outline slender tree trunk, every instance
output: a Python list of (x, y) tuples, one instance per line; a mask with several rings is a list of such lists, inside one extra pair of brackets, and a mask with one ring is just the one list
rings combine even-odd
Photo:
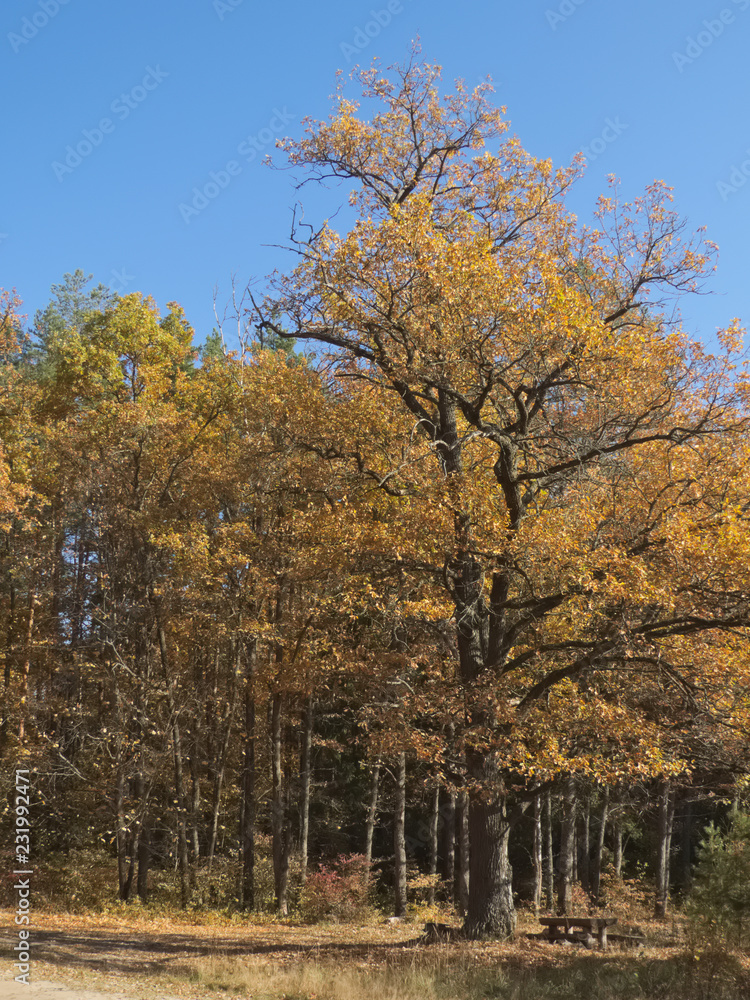
[(456, 824), (456, 794), (454, 790), (447, 791), (447, 797), (441, 812), (442, 820), (442, 827), (441, 832), (442, 846), (441, 850), (443, 878), (448, 896), (448, 901), (452, 901), (454, 897)]
[(429, 829), (430, 847), (429, 863), (432, 882), (428, 891), (428, 904), (433, 905), (435, 901), (436, 889), (435, 883), (437, 879), (438, 863), (438, 837), (440, 802), (440, 786), (436, 783), (433, 791)]
[(184, 909), (187, 905), (190, 889), (189, 864), (187, 840), (185, 801), (181, 751), (181, 736), (179, 724), (175, 714), (173, 718), (172, 731), (173, 756), (178, 817), (178, 864), (180, 876), (181, 898), (181, 904)]
[(612, 866), (615, 872), (615, 877), (619, 879), (622, 878), (622, 864), (623, 860), (622, 839), (622, 827), (618, 819), (613, 831), (614, 843), (614, 848), (612, 854)]
[(240, 832), (242, 867), (242, 906), (246, 911), (255, 907), (254, 884), (255, 852), (255, 819), (256, 809), (255, 796), (256, 774), (256, 712), (254, 686), (254, 675), (256, 659), (256, 647), (254, 642), (248, 651), (248, 662), (245, 691), (245, 714), (244, 757), (242, 779), (242, 798)]
[(602, 862), (609, 808), (609, 799), (610, 791), (608, 786), (604, 788), (602, 804), (601, 815), (591, 875), (591, 895), (593, 900), (598, 904), (600, 897), (601, 876)]
[(658, 784), (658, 816), (656, 874), (656, 894), (654, 914), (656, 918), (662, 919), (666, 917), (668, 906), (670, 882), (670, 855), (674, 810), (674, 797), (669, 780), (665, 779)]
[(37, 594), (36, 589), (32, 588), (29, 595), (29, 606), (25, 639), (24, 654), (21, 669), (20, 713), (19, 722), (19, 743), (23, 744), (25, 738), (26, 716), (28, 709), (28, 691), (32, 652)]
[(470, 866), (469, 857), (469, 803), (468, 794), (465, 790), (461, 790), (457, 797), (455, 817), (456, 832), (455, 888), (454, 893), (456, 906), (460, 915), (464, 917), (468, 914), (469, 898), (469, 870)]
[(395, 899), (395, 917), (405, 917), (407, 909), (407, 881), (406, 874), (407, 866), (405, 832), (406, 782), (406, 757), (405, 752), (401, 752), (398, 759), (396, 779), (396, 796), (394, 816), (394, 858), (395, 870), (394, 877)]
[(135, 698), (138, 737), (140, 745), (139, 764), (136, 780), (136, 793), (139, 804), (139, 820), (137, 856), (138, 864), (136, 891), (142, 903), (146, 903), (148, 899), (148, 876), (152, 853), (149, 803), (152, 787), (152, 780), (146, 781), (146, 768), (144, 712), (144, 687), (150, 671), (148, 647), (145, 622), (142, 621), (135, 631), (135, 655), (137, 680)]
[(282, 697), (280, 693), (274, 693), (272, 701), (272, 779), (273, 783), (272, 812), (272, 845), (276, 909), (283, 917), (288, 914), (288, 860), (289, 856), (286, 841), (287, 836), (286, 801), (283, 778)]
[(543, 842), (542, 819), (542, 793), (540, 792), (535, 796), (534, 803), (533, 853), (533, 871), (534, 875), (533, 890), (533, 902), (535, 914), (539, 916), (542, 898), (543, 876)]
[(618, 805), (613, 823), (613, 863), (614, 873), (617, 879), (621, 879), (622, 875), (623, 857), (623, 839), (621, 815), (621, 807)]
[(234, 688), (230, 704), (223, 719), (223, 731), (218, 753), (218, 759), (215, 764), (212, 805), (212, 814), (211, 831), (208, 852), (208, 870), (211, 871), (218, 838), (219, 823), (221, 807), (221, 796), (226, 767), (226, 763), (235, 710), (236, 696), (236, 687)]
[(590, 867), (590, 826), (591, 804), (591, 790), (588, 786), (585, 791), (582, 816), (579, 831), (579, 852), (578, 875), (581, 885), (586, 892), (590, 893), (591, 886)]
[(572, 903), (572, 884), (575, 843), (576, 804), (575, 778), (569, 776), (564, 779), (561, 795), (562, 814), (560, 856), (558, 882), (558, 914), (565, 915), (571, 913)]
[(148, 798), (145, 788), (143, 755), (141, 755), (140, 770), (136, 778), (136, 792), (139, 802), (140, 819), (137, 842), (137, 858), (138, 862), (136, 891), (142, 903), (146, 903), (148, 898), (148, 875), (151, 857), (151, 850)]
[(682, 809), (681, 836), (681, 847), (682, 889), (686, 893), (690, 890), (692, 883), (692, 831), (693, 821), (692, 798), (688, 797), (683, 800)]
[(300, 766), (301, 786), (300, 823), (300, 851), (301, 881), (302, 887), (306, 883), (308, 860), (309, 820), (311, 784), (311, 762), (313, 723), (314, 714), (312, 699), (308, 697), (305, 703), (302, 722), (302, 740)]
[(374, 832), (377, 818), (378, 797), (379, 787), (380, 765), (376, 764), (372, 769), (371, 776), (370, 792), (366, 824), (365, 847), (365, 853), (368, 869), (372, 862)]
[(508, 855), (508, 844), (511, 827), (507, 820), (505, 801), (501, 798), (489, 799), (479, 793), (471, 793), (469, 804), (470, 878), (468, 909), (463, 930), (470, 939), (507, 938), (515, 932), (516, 918), (512, 890), (512, 875)]
[(198, 757), (197, 734), (196, 732), (190, 759), (191, 785), (190, 826), (190, 843), (192, 855), (192, 863), (190, 869), (190, 883), (195, 886), (195, 873), (200, 857), (200, 846), (199, 823), (201, 803), (200, 781)]
[(158, 642), (167, 691), (168, 705), (171, 722), (175, 793), (177, 805), (177, 858), (180, 877), (181, 905), (186, 908), (189, 897), (189, 864), (187, 840), (186, 816), (182, 756), (181, 735), (176, 703), (174, 698), (173, 681), (170, 669), (166, 637), (156, 601), (152, 595), (152, 600), (156, 621)]
[(552, 794), (548, 788), (545, 794), (545, 807), (544, 811), (545, 817), (544, 829), (545, 851), (545, 883), (546, 909), (551, 912), (554, 907), (554, 865), (553, 842), (552, 805)]
[(124, 771), (121, 766), (118, 770), (116, 788), (116, 805), (117, 827), (116, 841), (118, 865), (118, 896), (120, 900), (127, 901), (129, 894), (129, 881), (128, 877), (130, 861), (128, 849), (128, 830), (125, 813), (125, 778)]
[(147, 903), (148, 899), (148, 876), (150, 865), (151, 855), (150, 828), (146, 819), (144, 819), (144, 824), (141, 829), (138, 841), (138, 861), (137, 884), (137, 894), (142, 903)]

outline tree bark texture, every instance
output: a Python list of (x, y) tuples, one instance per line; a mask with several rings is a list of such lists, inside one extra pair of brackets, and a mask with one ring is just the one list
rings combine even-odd
[(603, 793), (599, 827), (591, 873), (591, 895), (593, 900), (598, 903), (600, 896), (602, 863), (609, 809), (609, 802), (610, 790), (606, 786)]
[(272, 700), (272, 778), (273, 782), (272, 815), (272, 845), (274, 876), (276, 910), (283, 916), (288, 915), (288, 887), (289, 853), (286, 800), (283, 776), (282, 699), (281, 693), (274, 693)]
[(436, 888), (435, 883), (437, 878), (438, 864), (438, 838), (440, 803), (440, 786), (436, 783), (432, 793), (429, 832), (430, 850), (429, 863), (430, 867), (429, 869), (432, 879), (432, 883), (428, 891), (428, 902), (431, 906), (435, 902)]
[(468, 911), (469, 901), (469, 803), (468, 794), (465, 790), (461, 790), (457, 797), (455, 817), (455, 841), (456, 845), (455, 868), (455, 886), (454, 893), (456, 906), (459, 914), (465, 917)]
[(511, 827), (506, 818), (505, 801), (501, 798), (488, 799), (486, 795), (477, 792), (470, 794), (469, 811), (470, 866), (470, 889), (464, 931), (471, 939), (506, 938), (515, 933), (516, 919), (512, 890), (512, 875), (508, 855), (508, 841)]
[(456, 844), (456, 793), (451, 789), (447, 794), (441, 812), (442, 821), (441, 838), (442, 875), (446, 886), (449, 899), (453, 900), (454, 894), (455, 862)]
[(407, 883), (406, 872), (407, 866), (406, 851), (405, 828), (406, 786), (406, 757), (405, 752), (401, 752), (398, 758), (396, 776), (396, 796), (394, 814), (394, 860), (395, 916), (402, 917), (406, 915), (407, 905)]
[(590, 788), (586, 788), (582, 803), (581, 820), (579, 826), (578, 849), (578, 878), (584, 890), (589, 894), (591, 886), (590, 869), (590, 838), (591, 796)]
[(539, 915), (541, 907), (543, 882), (543, 841), (542, 818), (542, 793), (538, 792), (534, 800), (534, 816), (533, 839), (533, 902), (535, 914)]
[(554, 907), (554, 864), (552, 810), (552, 794), (548, 788), (544, 797), (544, 841), (545, 863), (545, 885), (546, 909), (551, 912)]
[(623, 847), (622, 812), (622, 804), (618, 803), (615, 808), (615, 814), (613, 822), (613, 865), (615, 877), (619, 880), (622, 876), (623, 856), (624, 856)]
[(365, 843), (365, 855), (368, 866), (372, 863), (373, 842), (378, 810), (379, 781), (380, 775), (380, 764), (375, 764), (371, 773), (370, 790), (366, 822)]
[(304, 887), (307, 878), (309, 827), (310, 796), (311, 792), (311, 761), (314, 712), (312, 699), (308, 697), (305, 702), (302, 720), (302, 740), (300, 756), (301, 797), (300, 806), (300, 870), (301, 883)]
[(558, 882), (558, 895), (557, 906), (559, 915), (566, 915), (571, 912), (575, 840), (576, 810), (576, 796), (575, 779), (569, 776), (564, 779), (560, 798), (562, 810), (561, 825), (561, 837)]
[(655, 917), (661, 919), (666, 917), (668, 908), (670, 881), (670, 864), (671, 842), (674, 812), (674, 798), (670, 781), (666, 779), (659, 783), (658, 790), (658, 813), (656, 875), (656, 893), (654, 913)]
[(256, 713), (255, 698), (252, 683), (252, 675), (249, 674), (245, 692), (245, 715), (244, 756), (242, 778), (242, 794), (240, 834), (242, 865), (242, 908), (250, 911), (255, 907), (254, 884), (255, 854), (255, 822), (256, 808), (255, 797), (256, 775)]

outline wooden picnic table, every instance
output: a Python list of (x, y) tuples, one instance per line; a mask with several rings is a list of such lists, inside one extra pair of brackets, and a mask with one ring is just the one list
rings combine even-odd
[(606, 951), (607, 945), (607, 929), (617, 923), (617, 917), (586, 917), (564, 916), (562, 917), (539, 917), (540, 923), (547, 928), (547, 933), (540, 936), (544, 939), (553, 942), (564, 940), (587, 944), (591, 946), (595, 934), (598, 939), (601, 949)]

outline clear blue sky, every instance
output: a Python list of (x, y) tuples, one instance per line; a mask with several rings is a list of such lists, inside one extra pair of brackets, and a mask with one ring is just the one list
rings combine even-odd
[[(411, 41), (420, 35), (425, 59), (442, 64), (446, 86), (457, 76), (475, 84), (490, 74), (518, 137), (533, 154), (565, 164), (583, 146), (592, 151), (588, 174), (568, 203), (585, 219), (610, 172), (619, 176), (629, 198), (657, 177), (674, 187), (676, 209), (720, 245), (720, 266), (708, 285), (714, 295), (684, 302), (685, 327), (707, 341), (734, 316), (750, 322), (748, 259), (750, 206), (750, 0), (465, 0), (461, 5), (447, 0), (325, 0), (321, 2), (225, 0), (5, 0), (0, 11), (0, 65), (5, 143), (0, 190), (0, 287), (16, 287), (29, 316), (48, 301), (50, 285), (78, 267), (122, 292), (151, 293), (162, 308), (173, 298), (183, 305), (200, 341), (212, 329), (214, 285), (223, 303), (235, 273), (240, 284), (292, 261), (269, 245), (284, 243), (294, 203), (301, 195), (311, 222), (332, 211), (340, 193), (295, 192), (290, 173), (263, 167), (277, 135), (299, 135), (302, 116), (325, 117), (337, 70), (380, 57), (385, 65), (406, 59)], [(228, 184), (198, 213), (181, 210), (210, 179), (212, 171)], [(221, 174), (231, 160), (237, 163), (234, 176)], [(80, 145), (80, 162), (65, 152)]]

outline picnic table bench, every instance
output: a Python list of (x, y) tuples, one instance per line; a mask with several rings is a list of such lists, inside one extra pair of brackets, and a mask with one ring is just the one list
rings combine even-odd
[(539, 922), (548, 929), (540, 937), (551, 942), (564, 941), (583, 943), (589, 947), (593, 946), (595, 934), (602, 950), (607, 950), (607, 929), (617, 923), (617, 917), (586, 917), (564, 916), (562, 917), (540, 917)]

